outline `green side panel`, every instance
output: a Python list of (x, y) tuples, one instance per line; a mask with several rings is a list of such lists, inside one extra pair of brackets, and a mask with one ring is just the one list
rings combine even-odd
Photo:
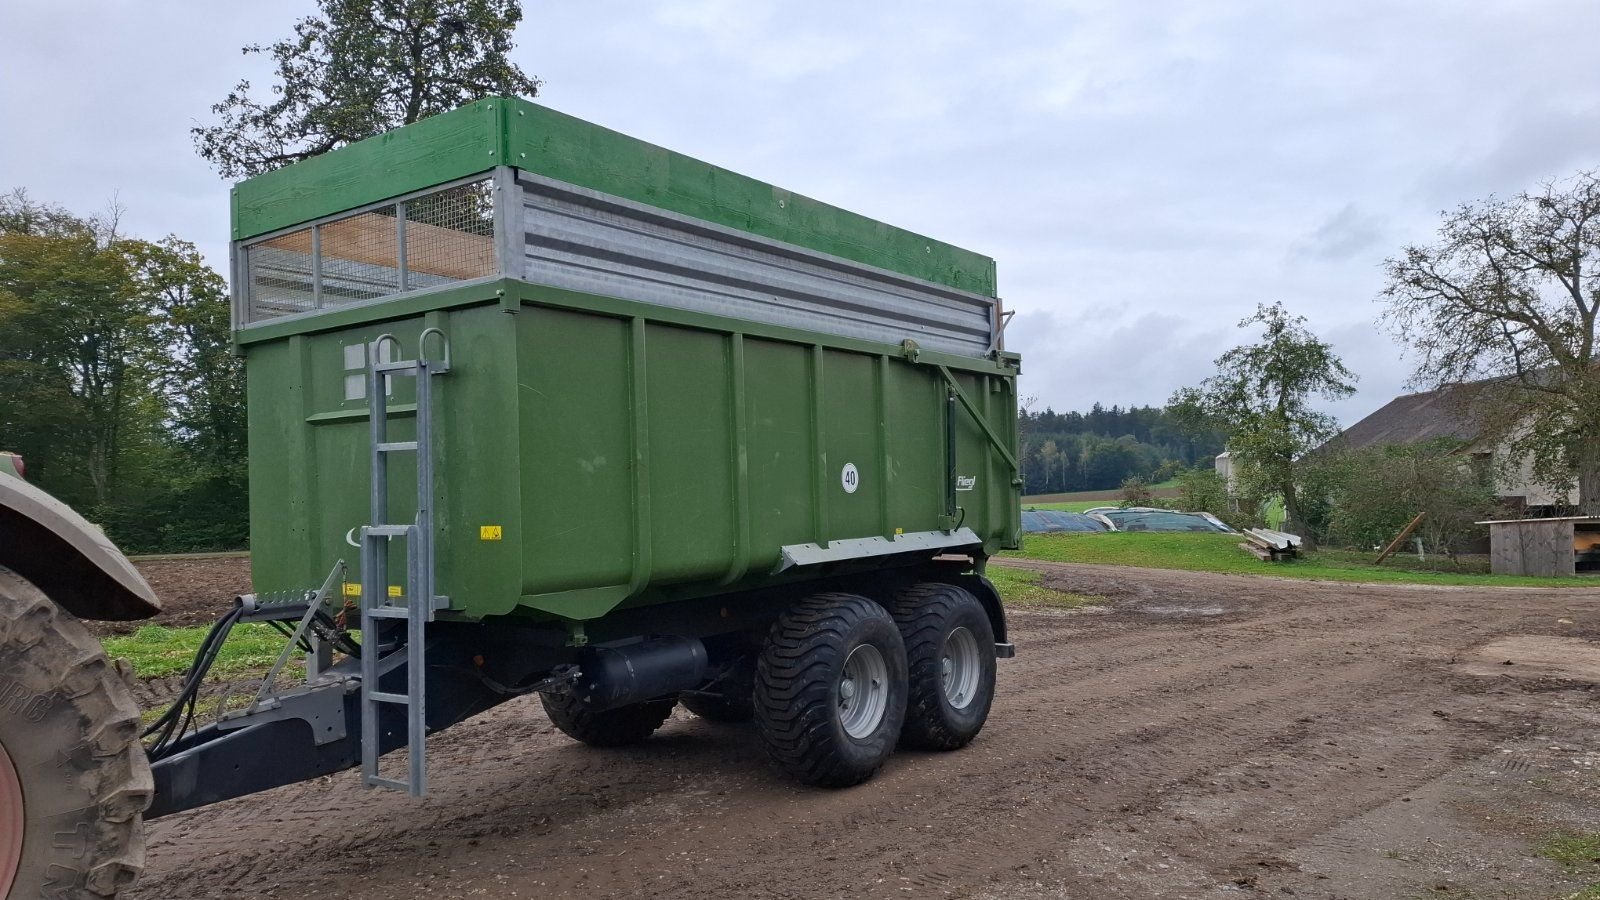
[(527, 567), (527, 579), (517, 593), (553, 593), (630, 582), (635, 552), (633, 466), (631, 459), (630, 346), (627, 320), (554, 309), (528, 307), (513, 317), (521, 365), (518, 393), (523, 456), (514, 462), (527, 489), (520, 498), (526, 527), (519, 540)]
[(644, 345), (647, 363), (649, 476), (653, 582), (666, 584), (718, 579), (728, 570), (735, 547), (730, 444), (730, 411), (727, 335), (654, 324), (646, 329)]
[[(826, 517), (822, 540), (838, 537), (893, 534), (885, 520), (880, 500), (885, 486), (877, 449), (883, 437), (879, 427), (875, 357), (838, 351), (824, 351), (820, 354), (822, 365), (821, 431), (826, 451), (820, 465)], [(854, 492), (845, 490), (843, 475), (845, 465), (853, 466), (858, 478)]]
[(748, 476), (753, 544), (765, 554), (760, 561), (770, 566), (777, 561), (776, 547), (818, 540), (816, 525), (812, 515), (815, 470), (811, 463), (818, 451), (811, 426), (811, 348), (804, 345), (745, 339)]
[(240, 240), (492, 169), (504, 160), (504, 101), (483, 100), (238, 183), (233, 190), (233, 240)]
[(523, 100), (489, 98), (237, 184), (233, 194), (233, 238), (241, 240), (505, 165), (735, 229), (986, 296), (996, 296), (995, 264), (991, 258), (853, 213)]
[(885, 368), (886, 393), (889, 400), (885, 405), (885, 422), (889, 452), (885, 476), (891, 486), (888, 503), (890, 524), (894, 529), (919, 530), (915, 524), (937, 519), (944, 511), (946, 466), (943, 456), (944, 441), (945, 394), (938, 379), (929, 377), (925, 367), (907, 365), (891, 358)]
[[(477, 619), (508, 614), (595, 618), (623, 604), (638, 605), (771, 583), (785, 545), (941, 529), (950, 467), (944, 457), (946, 427), (956, 429), (955, 474), (972, 476), (971, 489), (957, 493), (963, 524), (981, 534), (990, 552), (1015, 544), (1020, 502), (1011, 470), (964, 407), (949, 421), (944, 378), (938, 366), (905, 359), (886, 348), (634, 304), (512, 284), (512, 306), (489, 285), (475, 303), (458, 294), (454, 307), (400, 310), (400, 319), (343, 318), (327, 329), (243, 343), (249, 381), (252, 566), (258, 592), (313, 587), (337, 558), (357, 565), (349, 537), (368, 521), (369, 431), (366, 399), (347, 397), (362, 377), (357, 348), (389, 332), (412, 357), (422, 328), (440, 328), (451, 340), (452, 370), (434, 381), (438, 589), (450, 598), (449, 617)], [(1015, 453), (1015, 373), (992, 366), (952, 371), (981, 417)], [(415, 511), (414, 467), (407, 454), (394, 454), (390, 475), (391, 522), (408, 521)], [(394, 378), (390, 438), (400, 441), (414, 435), (412, 382)], [(847, 492), (840, 475), (848, 462), (860, 473), (858, 490)], [(396, 552), (390, 584), (402, 584), (402, 554)]]

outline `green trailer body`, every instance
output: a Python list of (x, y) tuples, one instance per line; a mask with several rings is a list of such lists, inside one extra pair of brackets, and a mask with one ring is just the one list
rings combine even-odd
[[(991, 261), (520, 101), (495, 98), (240, 184), (234, 194), (236, 337), (248, 371), (253, 580), (262, 593), (315, 585), (336, 558), (354, 559), (359, 528), (368, 523), (370, 422), (362, 378), (371, 342), (388, 333), (403, 357), (422, 353), (420, 334), (431, 327), (448, 339), (451, 369), (433, 387), (435, 565), (443, 619), (476, 620), (502, 616), (591, 621), (617, 609), (739, 591), (951, 550), (982, 558), (1018, 542), (1021, 494), (1015, 464), (1018, 359), (1002, 351)], [(390, 518), (403, 522), (414, 508), (411, 461), (397, 456), (391, 465)], [(391, 440), (410, 440), (413, 378), (390, 379)], [(569, 260), (574, 244), (653, 243)], [(391, 596), (404, 590), (403, 559), (391, 559)], [(588, 282), (601, 258), (633, 260)], [(546, 220), (574, 229), (541, 239)]]

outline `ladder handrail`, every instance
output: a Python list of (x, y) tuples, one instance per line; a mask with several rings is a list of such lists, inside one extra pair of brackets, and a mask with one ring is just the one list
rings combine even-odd
[[(404, 360), (400, 340), (385, 332), (368, 344), (368, 403), (370, 420), (371, 522), (361, 528), (361, 617), (365, 652), (361, 658), (362, 774), (366, 786), (400, 789), (420, 798), (426, 791), (426, 633), (436, 609), (449, 603), (436, 593), (433, 516), (434, 473), (432, 451), (432, 376), (450, 371), (449, 336), (431, 326), (420, 333), (418, 359)], [(378, 770), (381, 742), (379, 721), (382, 704), (404, 705), (407, 717), (405, 745), (410, 753), (407, 781), (382, 777)], [(409, 526), (389, 523), (388, 464), (391, 453), (415, 452), (417, 464), (416, 514)], [(396, 631), (386, 623), (396, 616), (388, 598), (389, 543), (396, 537), (406, 538), (405, 639), (380, 660), (384, 639)], [(414, 376), (416, 392), (416, 441), (388, 441), (388, 380), (395, 376)], [(396, 656), (403, 654), (407, 668), (405, 693), (380, 691), (381, 674), (394, 668)], [(426, 345), (430, 335), (438, 335), (442, 359), (427, 359)], [(385, 346), (394, 347), (389, 361), (383, 360)]]

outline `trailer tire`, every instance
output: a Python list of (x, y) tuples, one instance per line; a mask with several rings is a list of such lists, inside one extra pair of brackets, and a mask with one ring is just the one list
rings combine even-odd
[(113, 897), (133, 883), (144, 867), (143, 814), (155, 791), (148, 761), (140, 743), (140, 713), (126, 684), (107, 659), (97, 640), (75, 619), (19, 575), (0, 566), (0, 898), (19, 900), (41, 897)]
[(753, 654), (741, 657), (729, 667), (721, 682), (719, 694), (684, 694), (679, 699), (684, 707), (697, 716), (712, 721), (727, 723), (746, 723), (755, 717), (754, 694), (756, 660)]
[(993, 702), (996, 676), (995, 641), (988, 613), (976, 596), (960, 586), (933, 582), (917, 584), (898, 593), (892, 610), (906, 645), (909, 675), (908, 706), (899, 746), (909, 749), (943, 751), (958, 749), (970, 743), (984, 726)]
[(596, 712), (576, 695), (543, 693), (541, 698), (546, 714), (557, 728), (571, 738), (594, 747), (619, 747), (638, 743), (647, 739), (666, 722), (677, 702), (675, 698), (657, 699)]
[(785, 611), (771, 629), (758, 662), (754, 697), (757, 723), (769, 755), (790, 775), (809, 785), (843, 788), (869, 780), (883, 765), (894, 750), (904, 716), (907, 693), (907, 669), (903, 639), (891, 616), (882, 606), (865, 597), (841, 592), (809, 597)]

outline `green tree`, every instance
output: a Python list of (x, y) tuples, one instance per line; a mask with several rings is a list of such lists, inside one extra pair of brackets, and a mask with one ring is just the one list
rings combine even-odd
[(197, 151), (227, 179), (257, 175), (494, 94), (534, 97), (541, 83), (510, 62), (514, 31), (522, 16), (520, 0), (319, 0), (320, 14), (297, 22), (293, 37), (268, 45), (245, 46), (245, 54), (266, 54), (275, 61), (277, 82), (264, 99), (244, 80), (211, 109), (221, 121), (191, 129)]
[(1139, 507), (1150, 507), (1156, 505), (1156, 499), (1146, 479), (1138, 475), (1130, 475), (1122, 483), (1120, 487), (1121, 498), (1118, 505), (1124, 508)]
[[(127, 253), (130, 243), (116, 235), (114, 222), (70, 217), (57, 208), (33, 205), (23, 194), (9, 194), (0, 219), (19, 229), (0, 232), (0, 383), (0, 422), (13, 440), (43, 462), (46, 473), (54, 461), (74, 460), (92, 488), (87, 498), (104, 505), (115, 493), (130, 423), (154, 384), (155, 317), (137, 293)], [(42, 434), (48, 441), (28, 440)]]
[(1512, 452), (1503, 455), (1514, 466), (1531, 457), (1536, 478), (1561, 491), (1576, 483), (1581, 512), (1600, 515), (1600, 358), (1596, 344), (1600, 302), (1600, 173), (1582, 172), (1566, 182), (1550, 183), (1536, 191), (1464, 205), (1444, 215), (1435, 244), (1409, 246), (1388, 262), (1385, 320), (1418, 357), (1414, 381), (1425, 386), (1459, 385), (1455, 392), (1487, 427), (1483, 438), (1503, 442)]
[(1185, 511), (1210, 512), (1220, 517), (1228, 516), (1232, 511), (1225, 480), (1210, 466), (1196, 466), (1185, 470), (1176, 475), (1178, 495), (1177, 500), (1178, 508)]
[(1474, 523), (1496, 515), (1499, 505), (1489, 473), (1474, 468), (1469, 457), (1461, 456), (1459, 441), (1442, 440), (1406, 445), (1389, 445), (1340, 454), (1328, 469), (1342, 473), (1332, 488), (1333, 508), (1330, 525), (1332, 539), (1357, 548), (1384, 546), (1418, 513), (1426, 513), (1417, 533), (1427, 548), (1453, 555), (1484, 530)]
[(140, 293), (159, 311), (158, 337), (163, 353), (158, 375), (164, 402), (165, 441), (180, 464), (153, 481), (162, 489), (148, 496), (135, 512), (137, 517), (156, 526), (151, 538), (163, 550), (184, 551), (242, 547), (247, 541), (248, 501), (247, 436), (244, 369), (230, 345), (231, 323), (226, 284), (218, 273), (206, 266), (194, 245), (171, 236), (155, 243), (142, 243), (132, 257)]
[(1302, 456), (1338, 432), (1335, 419), (1312, 408), (1314, 398), (1337, 399), (1352, 395), (1356, 378), (1343, 364), (1329, 345), (1307, 330), (1304, 318), (1290, 315), (1281, 303), (1259, 306), (1255, 314), (1239, 323), (1241, 328), (1263, 325), (1264, 333), (1260, 341), (1232, 348), (1215, 361), (1217, 372), (1198, 387), (1176, 391), (1169, 405), (1176, 417), (1196, 428), (1221, 427), (1228, 435), (1228, 446), (1237, 461), (1243, 494), (1274, 493), (1283, 498), (1286, 529), (1306, 533), (1299, 487), (1298, 466)]
[(226, 281), (206, 265), (194, 244), (170, 236), (156, 243), (136, 242), (127, 248), (137, 292), (157, 311), (157, 339), (163, 351), (158, 380), (170, 404), (175, 435), (202, 463), (220, 470), (240, 466), (246, 451), (245, 381), (242, 361), (232, 352), (230, 311)]

